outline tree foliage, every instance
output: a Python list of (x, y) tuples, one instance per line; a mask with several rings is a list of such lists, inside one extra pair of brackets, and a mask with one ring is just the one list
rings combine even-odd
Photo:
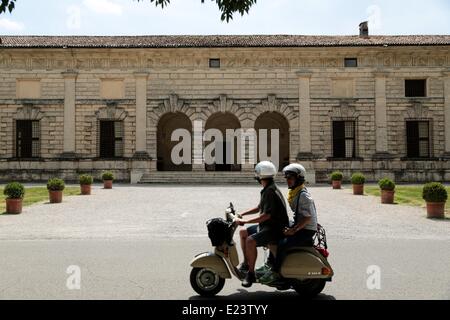
[[(256, 4), (256, 0), (210, 0), (215, 1), (221, 13), (221, 19), (222, 21), (226, 20), (228, 22), (233, 18), (233, 14), (238, 13), (242, 15), (249, 12), (252, 5)], [(4, 13), (8, 11), (11, 12), (15, 9), (15, 5), (17, 0), (1, 0), (0, 9), (0, 14)], [(149, 1), (157, 6), (163, 8), (170, 4), (170, 0), (136, 0), (139, 1)], [(206, 0), (201, 0), (202, 4)]]

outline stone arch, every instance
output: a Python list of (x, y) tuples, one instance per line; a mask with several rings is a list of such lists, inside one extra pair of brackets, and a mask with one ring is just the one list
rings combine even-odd
[[(222, 134), (223, 138), (223, 151), (224, 158), (221, 160), (224, 162), (223, 164), (218, 163), (212, 164), (204, 164), (207, 171), (241, 171), (241, 165), (237, 163), (238, 148), (241, 142), (234, 138), (234, 150), (231, 150), (232, 142), (226, 140), (226, 129), (241, 129), (241, 124), (237, 116), (231, 112), (224, 111), (226, 112), (217, 112), (210, 115), (207, 120), (205, 124), (205, 131), (209, 129), (215, 129), (219, 130)], [(230, 152), (233, 151), (234, 156), (233, 163), (226, 163), (226, 159), (225, 154)], [(205, 142), (205, 145), (211, 143), (213, 142)]]
[(260, 114), (255, 121), (255, 128), (257, 135), (258, 147), (258, 151), (260, 146), (260, 136), (262, 132), (259, 130), (263, 129), (267, 130), (267, 154), (270, 157), (264, 158), (260, 158), (259, 152), (258, 153), (258, 161), (267, 160), (273, 159), (273, 157), (277, 155), (272, 155), (271, 144), (272, 146), (271, 136), (272, 130), (279, 130), (278, 155), (278, 159), (275, 158), (275, 161), (278, 165), (279, 171), (285, 166), (289, 164), (290, 156), (290, 137), (289, 122), (284, 115), (277, 111), (267, 111)]
[[(192, 123), (189, 117), (185, 114), (176, 110), (175, 112), (168, 112), (161, 116), (158, 122), (157, 127), (157, 171), (192, 171), (192, 148), (189, 153), (190, 159), (189, 163), (178, 164), (174, 163), (171, 154), (173, 147), (179, 143), (179, 141), (171, 141), (172, 133), (177, 129), (186, 129), (189, 133), (189, 139), (192, 138)], [(190, 142), (192, 146), (192, 140)], [(188, 153), (188, 150), (184, 151)]]
[(262, 114), (268, 112), (277, 112), (285, 118), (289, 124), (289, 128), (295, 128), (298, 120), (298, 112), (288, 105), (287, 103), (276, 97), (276, 95), (268, 95), (267, 99), (262, 100), (261, 104), (256, 106), (252, 107), (249, 113), (245, 115), (248, 119), (250, 119), (254, 122)]

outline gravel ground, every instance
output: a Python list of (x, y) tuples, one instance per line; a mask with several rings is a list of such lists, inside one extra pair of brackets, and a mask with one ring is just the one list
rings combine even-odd
[[(0, 240), (61, 239), (130, 239), (206, 237), (205, 220), (214, 217), (221, 217), (229, 202), (233, 201), (238, 212), (254, 206), (258, 203), (260, 187), (256, 186), (196, 186), (150, 185), (136, 186), (116, 184), (112, 190), (106, 190), (98, 185), (93, 186), (93, 196), (67, 196), (61, 204), (38, 203), (24, 208), (22, 215), (0, 215)], [(426, 219), (425, 208), (400, 205), (382, 205), (378, 197), (368, 196), (354, 196), (348, 186), (341, 190), (333, 190), (328, 186), (314, 186), (309, 189), (315, 201), (319, 216), (319, 222), (326, 228), (328, 236), (337, 239), (407, 239), (450, 240), (450, 219), (442, 220), (434, 220)], [(287, 193), (287, 189), (282, 188), (283, 193)]]

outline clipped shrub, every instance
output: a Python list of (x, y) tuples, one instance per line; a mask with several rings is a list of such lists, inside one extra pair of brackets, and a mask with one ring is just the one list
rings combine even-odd
[(379, 184), (380, 189), (389, 191), (393, 191), (395, 188), (395, 183), (391, 180), (388, 178), (384, 178), (378, 181), (378, 186)]
[(352, 184), (360, 185), (365, 183), (365, 176), (361, 173), (355, 173), (351, 176), (351, 180)]
[(59, 178), (52, 178), (48, 180), (47, 185), (47, 189), (50, 191), (63, 191), (65, 187), (65, 184), (63, 180)]
[(85, 174), (83, 174), (79, 176), (79, 179), (80, 185), (91, 185), (93, 182), (93, 177), (91, 175)]
[(331, 180), (334, 181), (342, 181), (343, 177), (343, 173), (339, 171), (335, 171), (331, 173)]
[(102, 176), (102, 180), (114, 180), (114, 174), (112, 172), (108, 171), (107, 171), (103, 173)]
[(17, 182), (11, 182), (6, 185), (3, 192), (7, 199), (23, 199), (25, 193), (25, 189), (23, 185), (21, 183)]
[(448, 197), (447, 191), (444, 186), (440, 183), (436, 182), (431, 182), (426, 184), (425, 184), (423, 188), (422, 195), (423, 199), (427, 202), (446, 202), (446, 201)]

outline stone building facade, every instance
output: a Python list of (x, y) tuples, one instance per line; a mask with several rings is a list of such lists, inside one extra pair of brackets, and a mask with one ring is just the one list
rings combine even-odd
[[(136, 182), (164, 171), (186, 171), (201, 177), (212, 172), (237, 171), (250, 174), (254, 165), (225, 166), (197, 164), (176, 166), (169, 159), (171, 144), (170, 135), (175, 128), (184, 128), (192, 133), (194, 121), (201, 121), (204, 129), (253, 128), (280, 129), (280, 163), (299, 161), (307, 168), (310, 182), (324, 182), (331, 171), (340, 169), (348, 176), (354, 171), (361, 171), (372, 181), (387, 176), (399, 182), (414, 182), (434, 180), (450, 181), (450, 36), (275, 36), (158, 36), (124, 37), (64, 37), (0, 36), (0, 180), (44, 180), (52, 176), (60, 176), (70, 180), (82, 173), (91, 173), (98, 177), (104, 169), (114, 171), (119, 180)], [(196, 160), (203, 158), (201, 152), (195, 151), (192, 156)]]

